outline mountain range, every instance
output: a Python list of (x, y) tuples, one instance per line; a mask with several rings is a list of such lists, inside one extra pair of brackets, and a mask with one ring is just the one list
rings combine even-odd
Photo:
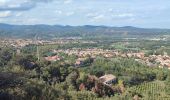
[(0, 23), (0, 37), (17, 38), (34, 38), (37, 34), (39, 38), (45, 39), (49, 39), (65, 37), (77, 37), (90, 38), (109, 37), (147, 37), (159, 35), (170, 34), (170, 29), (149, 28), (140, 28), (129, 26), (119, 27), (101, 26), (83, 25), (85, 26), (72, 26), (66, 25), (68, 26), (56, 25), (45, 25), (41, 24), (37, 25), (13, 25)]

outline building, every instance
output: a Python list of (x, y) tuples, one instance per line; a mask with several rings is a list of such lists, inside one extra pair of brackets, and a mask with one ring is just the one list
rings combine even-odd
[(53, 61), (53, 62), (61, 60), (62, 59), (58, 56), (57, 55), (53, 56), (45, 57), (45, 60), (49, 61)]
[(78, 58), (75, 63), (75, 66), (79, 66), (83, 65), (85, 60), (87, 59), (85, 58)]
[(116, 76), (115, 76), (111, 74), (106, 74), (108, 75), (105, 75), (99, 78), (99, 79), (103, 84), (110, 85), (117, 82), (117, 80)]

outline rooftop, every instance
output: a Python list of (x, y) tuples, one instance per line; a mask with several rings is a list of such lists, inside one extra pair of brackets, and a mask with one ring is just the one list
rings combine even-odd
[(115, 76), (111, 74), (106, 74), (108, 75), (105, 75), (99, 78), (99, 80), (102, 80), (100, 81), (105, 82), (116, 79), (116, 76)]

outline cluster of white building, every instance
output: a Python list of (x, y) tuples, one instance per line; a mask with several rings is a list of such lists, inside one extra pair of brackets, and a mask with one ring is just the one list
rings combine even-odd
[(62, 49), (58, 50), (54, 50), (54, 53), (63, 52), (69, 55), (75, 55), (82, 58), (83, 57), (92, 56), (90, 57), (94, 58), (99, 55), (101, 55), (105, 57), (109, 57), (107, 58), (112, 57), (119, 54), (117, 53), (119, 52), (117, 52), (113, 50), (105, 50), (96, 48), (88, 49), (79, 49), (75, 48), (77, 49), (68, 49), (64, 50)]

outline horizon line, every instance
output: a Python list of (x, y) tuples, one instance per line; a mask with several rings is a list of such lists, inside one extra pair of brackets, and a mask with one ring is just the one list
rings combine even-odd
[(67, 25), (57, 24), (19, 24), (5, 23), (0, 23), (2, 26), (2, 24), (6, 25), (10, 25), (23, 26), (34, 26), (38, 25), (51, 26), (62, 26), (67, 27), (65, 26), (75, 27), (88, 26), (101, 27), (106, 27), (115, 28), (113, 27), (118, 28), (124, 28), (128, 27), (135, 28), (148, 29), (170, 29), (170, 28), (166, 28), (154, 27), (141, 27), (128, 25), (120, 26), (106, 25), (94, 25), (90, 24), (78, 25), (73, 25), (65, 24)]

